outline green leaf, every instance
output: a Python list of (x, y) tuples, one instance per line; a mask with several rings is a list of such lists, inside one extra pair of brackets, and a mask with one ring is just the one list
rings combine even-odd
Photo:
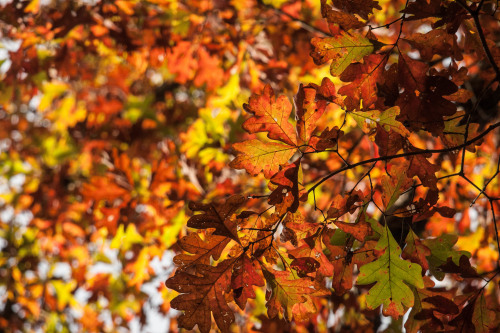
[(348, 34), (343, 31), (340, 35), (326, 38), (313, 38), (311, 42), (315, 49), (310, 53), (316, 64), (320, 65), (332, 60), (330, 71), (333, 76), (338, 76), (353, 62), (362, 60), (364, 56), (374, 52), (374, 46), (368, 39), (357, 33)]
[(304, 318), (313, 314), (317, 311), (311, 297), (325, 296), (331, 293), (322, 287), (318, 286), (313, 286), (310, 279), (306, 278), (295, 279), (289, 271), (279, 271), (271, 270), (271, 271), (264, 269), (263, 273), (268, 285), (267, 301), (268, 313), (269, 318), (273, 318), (279, 314), (286, 318), (289, 322), (294, 318)]
[(396, 118), (399, 114), (400, 110), (398, 106), (396, 106), (383, 111), (376, 110), (366, 111), (354, 111), (349, 113), (355, 120), (365, 133), (369, 134), (373, 141), (377, 129), (377, 125), (378, 125), (388, 132), (391, 130), (402, 135), (403, 137), (407, 137), (411, 134), (402, 123), (396, 120)]
[(254, 139), (234, 144), (233, 148), (239, 152), (237, 158), (230, 162), (230, 166), (237, 169), (245, 169), (250, 175), (256, 175), (262, 171), (265, 177), (269, 178), (280, 170), (280, 165), (287, 163), (289, 159), (293, 156), (296, 151), (296, 147), (285, 144), (274, 142), (263, 142), (257, 139)]
[(496, 326), (494, 325), (495, 319), (495, 312), (491, 310), (487, 307), (487, 304), (484, 292), (481, 292), (475, 303), (474, 308), (474, 312), (472, 317), (472, 321), (474, 324), (477, 333), (486, 333), (490, 332)]
[(408, 285), (414, 286), (418, 288), (424, 288), (424, 283), (421, 274), (421, 266), (417, 264), (401, 259), (401, 250), (391, 233), (387, 225), (374, 251), (383, 251), (383, 254), (375, 261), (362, 266), (358, 278), (357, 283), (361, 285), (376, 283), (370, 290), (367, 296), (367, 304), (369, 308), (374, 309), (383, 304), (383, 314), (391, 316), (396, 320), (406, 312), (406, 309), (414, 305), (414, 294)]
[(445, 275), (446, 274), (437, 268), (440, 266), (446, 264), (448, 258), (452, 258), (453, 262), (457, 265), (459, 265), (460, 257), (464, 255), (470, 258), (471, 254), (466, 251), (457, 251), (453, 249), (453, 245), (457, 242), (458, 236), (449, 234), (445, 234), (437, 238), (431, 239), (427, 239), (423, 240), (423, 244), (431, 250), (431, 255), (427, 257), (429, 264), (429, 269), (431, 273), (434, 277), (440, 281), (442, 281)]

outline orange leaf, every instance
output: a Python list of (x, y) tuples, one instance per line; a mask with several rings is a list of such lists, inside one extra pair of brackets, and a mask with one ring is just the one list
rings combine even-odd
[(243, 105), (244, 109), (253, 115), (243, 123), (243, 127), (248, 133), (267, 132), (270, 139), (279, 140), (291, 146), (297, 146), (297, 139), (294, 126), (288, 121), (292, 110), (292, 106), (288, 99), (284, 96), (280, 96), (276, 99), (273, 90), (270, 85), (265, 85), (262, 95), (253, 94), (250, 98), (249, 103)]

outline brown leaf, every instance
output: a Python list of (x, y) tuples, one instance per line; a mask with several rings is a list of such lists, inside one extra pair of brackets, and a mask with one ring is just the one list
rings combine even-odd
[(335, 148), (338, 144), (339, 138), (343, 135), (343, 131), (342, 131), (336, 126), (330, 130), (328, 127), (318, 136), (313, 136), (309, 142), (310, 149), (306, 150), (309, 152), (312, 148), (312, 151), (324, 151), (331, 148)]
[(357, 203), (363, 203), (365, 199), (363, 192), (361, 190), (357, 190), (345, 196), (339, 195), (335, 196), (331, 205), (327, 213), (327, 217), (335, 219), (340, 217), (347, 213), (353, 214), (361, 205)]
[(321, 8), (322, 16), (327, 20), (329, 24), (334, 24), (338, 25), (343, 29), (347, 31), (353, 29), (357, 29), (362, 28), (365, 24), (357, 19), (354, 15), (345, 12), (334, 10), (331, 6), (326, 4), (326, 0), (321, 0)]
[(205, 213), (195, 215), (190, 218), (187, 223), (188, 228), (203, 229), (215, 228), (214, 235), (218, 235), (228, 237), (239, 243), (239, 239), (237, 234), (236, 223), (230, 219), (232, 215), (246, 200), (242, 195), (234, 195), (226, 200), (224, 204), (220, 205), (196, 203), (192, 202), (189, 204), (189, 208), (194, 211), (202, 211)]
[[(431, 156), (431, 154), (423, 153), (424, 154), (415, 155), (408, 157), (409, 165), (407, 172), (408, 177), (418, 176), (423, 185), (432, 189), (437, 189), (437, 179), (435, 174), (440, 168), (439, 166), (431, 163), (427, 158)], [(410, 151), (421, 151), (421, 150), (411, 146)]]
[(236, 260), (225, 260), (215, 267), (206, 265), (199, 265), (197, 268), (197, 275), (193, 275), (183, 271), (177, 271), (175, 275), (166, 281), (166, 286), (177, 291), (181, 294), (171, 301), (171, 307), (185, 312), (178, 319), (179, 326), (186, 329), (193, 329), (196, 324), (201, 332), (209, 332), (211, 327), (211, 312), (219, 329), (223, 332), (229, 332), (231, 324), (234, 322), (234, 313), (227, 304), (224, 294), (230, 292), (231, 280), (231, 269)]
[(371, 234), (371, 230), (372, 230), (369, 223), (359, 220), (361, 221), (359, 221), (355, 223), (347, 223), (340, 221), (334, 221), (334, 224), (340, 229), (346, 233), (350, 234), (357, 240), (361, 242), (362, 242)]
[(463, 254), (460, 258), (458, 267), (451, 257), (447, 258), (447, 262), (438, 267), (443, 273), (451, 273), (458, 274), (464, 278), (474, 278), (479, 276), (476, 271), (471, 265), (468, 257)]
[(433, 296), (425, 298), (421, 301), (434, 305), (433, 311), (436, 311), (445, 314), (458, 314), (460, 311), (458, 307), (454, 302), (447, 298), (440, 295), (435, 295), (437, 296)]
[(210, 264), (211, 258), (218, 260), (226, 245), (229, 243), (230, 239), (224, 236), (207, 235), (203, 241), (197, 233), (191, 233), (178, 241), (178, 246), (183, 250), (192, 254), (179, 254), (174, 257), (173, 261), (180, 269), (184, 269), (201, 264), (206, 265)]
[(359, 0), (355, 1), (349, 0), (333, 0), (333, 5), (337, 8), (352, 14), (356, 14), (366, 20), (368, 19), (369, 15), (371, 15), (374, 9), (382, 9), (376, 0)]
[(279, 186), (271, 193), (267, 202), (271, 205), (276, 205), (282, 203), (286, 196), (292, 196), (292, 200), (289, 199), (291, 202), (287, 210), (292, 213), (296, 212), (299, 206), (299, 177), (300, 163), (301, 159), (300, 158), (292, 164), (284, 168), (273, 176), (270, 181), (274, 184)]

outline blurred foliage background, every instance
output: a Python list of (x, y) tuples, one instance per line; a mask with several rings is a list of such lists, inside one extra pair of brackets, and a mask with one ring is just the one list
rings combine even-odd
[(168, 303), (173, 296), (163, 283), (173, 269), (171, 248), (184, 233), (187, 201), (228, 195), (240, 191), (235, 172), (225, 167), (232, 158), (230, 144), (241, 137), (241, 106), (253, 91), (260, 91), (266, 82), (282, 92), (292, 94), (300, 80), (321, 77), (328, 69), (315, 67), (310, 56), (310, 38), (319, 32), (307, 30), (297, 18), (324, 29), (324, 23), (312, 21), (320, 16), (319, 2), (247, 1), (152, 0), (148, 1), (52, 1), (35, 0), (31, 1), (1, 1), (0, 13), (0, 328), (5, 331), (82, 332), (109, 332), (150, 329), (161, 332), (176, 327)]

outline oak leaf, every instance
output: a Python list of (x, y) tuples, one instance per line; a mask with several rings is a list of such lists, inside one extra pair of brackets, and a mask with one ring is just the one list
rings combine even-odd
[(191, 254), (182, 253), (175, 256), (173, 260), (176, 265), (180, 269), (184, 269), (201, 264), (206, 265), (210, 264), (211, 258), (218, 260), (223, 250), (230, 241), (230, 238), (223, 236), (211, 235), (207, 235), (203, 241), (197, 233), (191, 233), (178, 241), (179, 248)]
[(453, 291), (445, 291), (433, 288), (435, 284), (429, 276), (424, 276), (424, 288), (418, 288), (412, 287), (415, 297), (415, 302), (408, 316), (408, 319), (404, 325), (408, 333), (414, 333), (421, 332), (425, 330), (442, 330), (444, 327), (443, 320), (443, 316), (455, 315), (459, 313), (460, 311), (457, 305), (452, 300)]
[(340, 9), (350, 13), (358, 15), (367, 21), (369, 15), (371, 15), (374, 9), (382, 9), (376, 0), (359, 0), (355, 1), (349, 0), (333, 0), (334, 6)]
[[(440, 168), (439, 166), (431, 163), (427, 158), (432, 155), (429, 153), (421, 153), (423, 154), (414, 155), (407, 158), (409, 162), (409, 166), (407, 172), (408, 177), (418, 176), (423, 185), (432, 189), (437, 189), (437, 178), (435, 174)], [(411, 146), (409, 151), (415, 152), (419, 152), (423, 150), (421, 150)]]
[(354, 15), (345, 12), (334, 10), (331, 6), (326, 4), (326, 0), (321, 0), (321, 10), (322, 16), (326, 19), (329, 24), (335, 24), (339, 26), (344, 30), (348, 31), (352, 29), (357, 29), (362, 28), (365, 24), (357, 19)]
[(458, 265), (461, 257), (463, 256), (470, 257), (470, 253), (463, 251), (458, 251), (453, 248), (454, 244), (458, 241), (458, 236), (450, 234), (445, 234), (441, 236), (433, 239), (427, 239), (423, 240), (423, 244), (431, 250), (431, 252), (427, 259), (429, 263), (429, 267), (430, 271), (434, 277), (440, 281), (444, 279), (444, 273), (439, 267), (447, 263), (448, 258), (451, 258), (456, 265)]
[(264, 287), (264, 280), (258, 268), (255, 264), (253, 260), (246, 255), (242, 255), (235, 263), (233, 267), (233, 272), (231, 280), (231, 287), (233, 290), (233, 294), (236, 304), (244, 311), (248, 298), (255, 298), (256, 296), (253, 286)]
[(424, 34), (418, 33), (414, 33), (404, 39), (419, 51), (422, 60), (430, 62), (435, 55), (440, 55), (444, 58), (452, 56), (456, 60), (462, 60), (462, 55), (460, 50), (457, 45), (457, 38), (455, 34), (450, 34), (443, 29), (434, 29)]
[(188, 329), (193, 329), (196, 324), (201, 332), (209, 332), (211, 327), (211, 312), (219, 329), (223, 332), (230, 332), (230, 326), (234, 321), (234, 314), (228, 305), (224, 295), (230, 291), (231, 281), (231, 269), (235, 263), (235, 259), (222, 261), (216, 267), (205, 265), (199, 265), (197, 268), (197, 275), (193, 275), (183, 271), (177, 271), (173, 277), (169, 278), (166, 282), (166, 286), (171, 289), (175, 290), (181, 294), (171, 301), (171, 307), (185, 312), (178, 319), (179, 326)]
[(325, 254), (328, 258), (333, 266), (333, 270), (332, 287), (335, 294), (339, 296), (343, 295), (353, 287), (353, 272), (355, 265), (360, 266), (368, 263), (376, 259), (372, 251), (376, 245), (376, 241), (366, 241), (359, 249), (353, 249), (354, 238), (340, 229), (333, 230), (329, 229), (323, 232), (322, 242), (326, 247)]
[(363, 63), (352, 63), (346, 68), (340, 76), (340, 79), (344, 82), (352, 82), (343, 86), (339, 90), (339, 94), (346, 96), (344, 103), (347, 110), (360, 109), (360, 105), (362, 104), (363, 109), (366, 110), (372, 107), (378, 99), (378, 86), (383, 80), (384, 68), (387, 61), (387, 57), (383, 55), (371, 54), (363, 58)]
[(324, 99), (316, 100), (317, 90), (311, 87), (305, 87), (300, 83), (299, 88), (294, 100), (296, 107), (297, 129), (299, 137), (304, 143), (308, 143), (316, 127), (319, 119), (325, 111), (327, 103)]
[(424, 272), (428, 270), (429, 266), (427, 259), (427, 257), (431, 255), (430, 249), (424, 245), (421, 239), (416, 235), (414, 231), (410, 229), (407, 236), (405, 241), (406, 245), (403, 251), (402, 256), (403, 258), (419, 264), (423, 268)]
[(402, 251), (389, 229), (386, 225), (375, 250), (384, 252), (377, 260), (360, 267), (360, 273), (358, 276), (357, 283), (363, 285), (376, 283), (370, 290), (366, 298), (368, 307), (374, 309), (383, 304), (383, 311), (384, 315), (391, 316), (396, 320), (406, 312), (406, 309), (414, 305), (414, 296), (412, 291), (409, 286), (414, 286), (418, 288), (424, 288), (424, 283), (421, 274), (421, 266), (417, 264), (404, 260), (400, 258)]
[(347, 213), (353, 214), (361, 205), (360, 203), (364, 203), (365, 197), (361, 190), (357, 190), (352, 192), (347, 195), (336, 195), (333, 200), (331, 205), (327, 212), (327, 217), (336, 219), (342, 216)]
[(472, 321), (474, 324), (477, 333), (487, 333), (492, 331), (496, 326), (496, 312), (494, 311), (488, 306), (487, 299), (483, 290), (476, 300), (474, 307), (474, 312), (472, 316)]
[(269, 178), (279, 171), (280, 165), (284, 165), (290, 160), (297, 150), (295, 146), (274, 142), (263, 142), (257, 139), (254, 139), (234, 144), (232, 147), (240, 153), (234, 160), (230, 162), (230, 166), (237, 169), (245, 169), (250, 175), (256, 175), (262, 171), (266, 178)]
[(232, 215), (246, 200), (242, 195), (234, 195), (226, 200), (224, 204), (220, 205), (190, 202), (189, 208), (194, 211), (202, 211), (203, 213), (192, 216), (187, 223), (188, 228), (203, 229), (215, 228), (214, 235), (218, 235), (228, 237), (239, 243), (240, 242), (237, 234), (236, 223), (230, 219)]
[(322, 38), (313, 38), (311, 42), (315, 49), (310, 53), (316, 64), (320, 65), (332, 60), (330, 71), (332, 75), (339, 76), (347, 67), (350, 63), (360, 61), (364, 56), (373, 52), (374, 48), (373, 44), (369, 40), (358, 33), (348, 34), (344, 32), (334, 37)]
[(407, 191), (412, 184), (412, 179), (408, 177), (406, 172), (408, 168), (408, 162), (404, 162), (397, 165), (391, 165), (387, 168), (390, 175), (384, 175), (381, 177), (382, 193), (382, 201), (384, 205), (386, 214), (392, 214), (394, 211), (393, 206), (403, 193)]
[[(331, 148), (335, 148), (338, 144), (338, 141), (343, 134), (343, 132), (336, 126), (331, 129), (327, 128), (318, 136), (312, 136), (309, 142), (309, 145), (313, 151), (321, 152)], [(310, 151), (309, 149), (306, 151)]]
[(296, 212), (299, 206), (299, 185), (302, 179), (301, 166), (300, 162), (301, 160), (299, 157), (294, 163), (287, 166), (273, 176), (270, 180), (271, 183), (277, 186), (269, 196), (268, 203), (272, 205), (276, 205), (282, 203), (287, 196), (291, 196), (293, 198), (287, 198), (290, 203), (286, 210), (292, 213)]
[(391, 130), (405, 137), (409, 137), (410, 133), (403, 124), (396, 120), (396, 117), (399, 115), (400, 111), (399, 107), (396, 106), (383, 111), (376, 110), (366, 111), (354, 111), (349, 113), (356, 121), (360, 127), (364, 130), (365, 133), (369, 134), (371, 139), (375, 141), (375, 134), (377, 130), (377, 125), (384, 129), (384, 130), (388, 132)]
[(266, 85), (263, 90), (262, 95), (253, 94), (250, 98), (249, 103), (243, 105), (244, 109), (253, 116), (245, 121), (242, 126), (249, 133), (268, 132), (267, 136), (271, 139), (281, 141), (291, 146), (297, 146), (297, 139), (294, 126), (289, 121), (290, 116), (292, 109), (292, 105), (286, 96), (281, 95), (276, 100), (274, 92), (270, 85)]
[[(322, 287), (313, 284), (309, 278), (301, 278), (297, 279), (293, 277), (292, 273), (285, 271), (277, 271), (273, 269), (267, 270), (262, 270), (268, 286), (268, 291), (266, 295), (268, 312), (269, 318), (274, 318), (279, 314), (289, 321), (299, 316), (301, 318), (313, 315), (317, 311), (315, 306), (312, 301), (312, 297), (327, 296), (330, 292)], [(301, 304), (307, 305), (303, 308)]]

